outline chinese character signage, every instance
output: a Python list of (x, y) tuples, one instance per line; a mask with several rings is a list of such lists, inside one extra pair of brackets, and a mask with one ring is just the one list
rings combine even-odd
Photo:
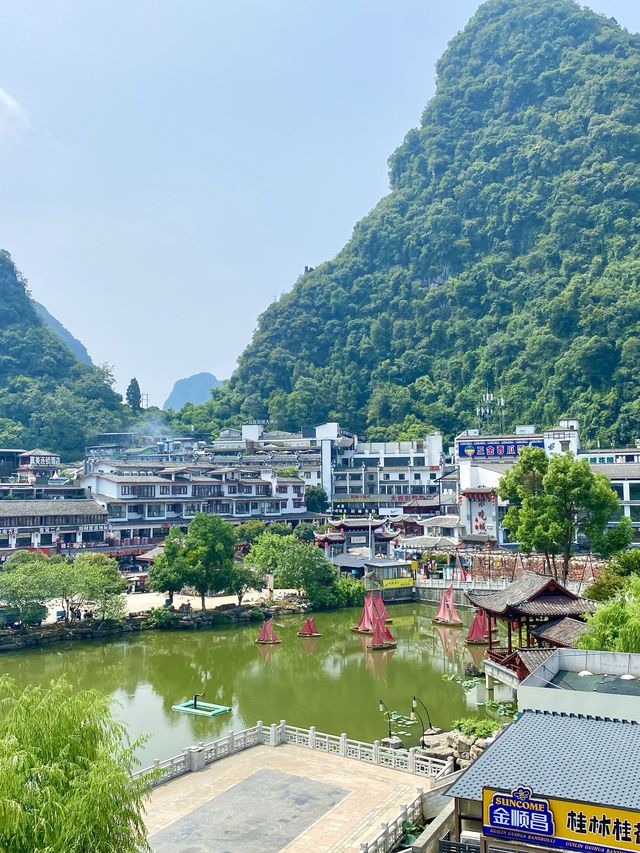
[(620, 851), (638, 851), (640, 847), (640, 811), (630, 811), (602, 805), (535, 796), (531, 789), (521, 786), (509, 792), (488, 788), (483, 788), (483, 835), (530, 844), (594, 853), (612, 853)]
[(540, 440), (514, 440), (512, 441), (496, 442), (476, 441), (460, 442), (458, 446), (458, 457), (486, 460), (515, 459), (523, 448), (530, 447), (544, 448), (544, 441)]
[(382, 580), (383, 588), (386, 589), (401, 588), (412, 587), (414, 583), (412, 577), (399, 577), (397, 578), (387, 578)]

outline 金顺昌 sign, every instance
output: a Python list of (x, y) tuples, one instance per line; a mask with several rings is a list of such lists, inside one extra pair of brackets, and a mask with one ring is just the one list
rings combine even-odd
[(529, 844), (596, 853), (613, 853), (619, 851), (638, 851), (640, 844), (640, 812), (589, 803), (537, 796), (528, 787), (520, 786), (510, 792), (487, 788), (483, 788), (483, 834), (505, 840), (509, 839)]
[(540, 440), (520, 441), (515, 441), (495, 442), (477, 441), (467, 442), (460, 442), (458, 448), (458, 454), (459, 458), (487, 459), (516, 458), (523, 448), (530, 447), (535, 447), (544, 448), (544, 442)]

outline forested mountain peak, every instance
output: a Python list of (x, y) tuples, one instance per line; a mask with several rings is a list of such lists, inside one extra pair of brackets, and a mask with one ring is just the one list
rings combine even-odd
[(474, 424), (477, 399), (487, 384), (504, 395), (508, 427), (522, 421), (547, 428), (563, 416), (580, 417), (587, 438), (621, 442), (635, 437), (640, 415), (637, 393), (640, 381), (640, 39), (607, 19), (566, 0), (488, 0), (451, 43), (437, 65), (437, 87), (418, 128), (411, 130), (390, 160), (391, 192), (355, 227), (352, 238), (338, 256), (302, 276), (290, 292), (266, 309), (231, 381), (194, 418), (207, 418), (214, 425), (235, 417), (269, 417), (285, 428), (334, 418), (372, 437), (409, 437), (434, 427), (448, 435)]
[(0, 400), (0, 447), (40, 446), (61, 453), (66, 459), (82, 457), (87, 437), (103, 431), (119, 428), (127, 417), (119, 396), (112, 390), (112, 378), (107, 370), (81, 363), (72, 352), (39, 317), (26, 288), (26, 282), (17, 270), (8, 252), (0, 250)]

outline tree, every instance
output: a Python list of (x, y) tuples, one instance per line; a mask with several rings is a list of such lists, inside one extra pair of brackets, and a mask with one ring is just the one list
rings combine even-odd
[(301, 541), (310, 542), (315, 542), (315, 530), (312, 524), (305, 522), (301, 522), (296, 525), (293, 531), (294, 536)]
[(0, 599), (14, 611), (14, 618), (22, 622), (38, 621), (37, 616), (44, 618), (48, 611), (47, 602), (56, 596), (56, 588), (52, 566), (62, 562), (61, 558), (49, 558), (40, 553), (18, 552), (9, 559), (0, 575)]
[(329, 507), (329, 500), (324, 488), (317, 486), (309, 486), (305, 491), (305, 497), (306, 507), (309, 512), (320, 513), (325, 513)]
[(0, 809), (0, 848), (14, 853), (88, 851), (106, 853), (117, 850), (127, 853), (148, 849), (142, 806), (149, 785), (131, 775), (136, 763), (134, 755), (139, 742), (130, 743), (124, 726), (112, 719), (108, 697), (96, 690), (76, 691), (63, 681), (55, 681), (47, 688), (34, 687), (18, 688), (12, 679), (3, 676), (0, 680)]
[(604, 568), (596, 580), (586, 589), (585, 594), (587, 598), (597, 601), (605, 601), (611, 599), (625, 588), (625, 579), (614, 571), (609, 563)]
[(211, 592), (221, 592), (228, 588), (232, 578), (235, 535), (232, 524), (215, 515), (201, 514), (197, 514), (189, 526), (187, 533), (182, 535), (174, 534), (165, 545), (164, 554), (166, 561), (162, 560), (159, 572), (154, 583), (161, 584), (167, 582), (177, 590), (183, 586), (192, 586), (200, 596), (202, 609), (206, 610), (206, 593)]
[(125, 396), (126, 402), (133, 412), (139, 412), (141, 408), (142, 397), (138, 381), (134, 376), (131, 380), (127, 388)]
[[(543, 553), (548, 571), (557, 576), (555, 556), (559, 554), (562, 558), (562, 583), (567, 581), (572, 548), (579, 534), (592, 541), (602, 539), (606, 527), (618, 508), (618, 498), (603, 475), (594, 474), (586, 460), (575, 460), (571, 454), (547, 458), (542, 448), (523, 449), (518, 461), (500, 479), (499, 494), (509, 500), (509, 508), (503, 522), (514, 540), (518, 541), (525, 551), (537, 550)], [(615, 543), (610, 540), (609, 544), (615, 548)]]
[(593, 615), (586, 616), (587, 629), (578, 639), (576, 643), (577, 647), (585, 649), (636, 653), (640, 651), (640, 576), (633, 575), (624, 580), (624, 588), (613, 597), (601, 604)]
[(630, 520), (626, 515), (622, 515), (614, 526), (606, 528), (601, 534), (595, 534), (592, 538), (592, 550), (597, 554), (606, 559), (615, 554), (620, 554), (633, 541), (634, 531)]
[(59, 560), (54, 562), (52, 557), (50, 568), (54, 591), (52, 598), (61, 598), (68, 621), (73, 610), (85, 608), (88, 604), (94, 606), (94, 616), (103, 619), (120, 619), (124, 614), (125, 608), (122, 594), (126, 585), (118, 567), (116, 560), (100, 554), (81, 554), (69, 560)]
[(240, 524), (234, 527), (237, 541), (251, 546), (267, 528), (267, 527), (263, 521), (256, 519), (251, 520)]
[(338, 579), (336, 570), (325, 558), (321, 550), (314, 545), (299, 540), (293, 535), (279, 537), (267, 532), (252, 546), (245, 562), (263, 573), (273, 573), (276, 587), (290, 589), (304, 590), (312, 605), (320, 609), (338, 606), (340, 599), (337, 583)]
[(238, 606), (241, 606), (245, 593), (252, 589), (260, 592), (263, 588), (263, 578), (261, 574), (249, 565), (236, 560), (232, 566), (230, 580), (227, 588), (235, 593), (238, 599)]
[(184, 540), (185, 534), (177, 527), (172, 527), (165, 539), (163, 551), (154, 561), (149, 574), (149, 585), (152, 590), (168, 594), (169, 600), (173, 603), (174, 594), (179, 592), (185, 584), (186, 570), (186, 561), (184, 557)]
[(286, 522), (277, 521), (271, 522), (268, 526), (268, 530), (271, 534), (279, 536), (290, 536), (292, 533), (292, 529), (291, 525)]

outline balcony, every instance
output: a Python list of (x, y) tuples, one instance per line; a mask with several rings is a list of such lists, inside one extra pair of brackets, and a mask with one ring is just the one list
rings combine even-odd
[(475, 844), (454, 842), (447, 839), (440, 839), (438, 846), (438, 853), (479, 853), (480, 849), (480, 846)]

